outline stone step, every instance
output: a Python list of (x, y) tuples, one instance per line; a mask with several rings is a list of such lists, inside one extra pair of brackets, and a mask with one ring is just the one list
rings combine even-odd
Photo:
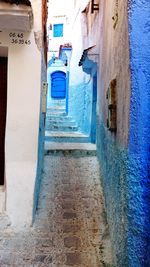
[(47, 106), (47, 111), (56, 110), (63, 110), (61, 109), (65, 110), (65, 105), (63, 104), (59, 104), (61, 105), (56, 105), (48, 107)]
[(47, 110), (51, 111), (51, 110), (55, 109), (53, 110), (60, 110), (61, 109), (65, 110), (66, 108), (67, 107), (63, 104), (59, 104), (57, 105), (50, 105), (52, 106), (47, 105)]
[(46, 113), (49, 115), (57, 113), (58, 115), (59, 113), (62, 114), (62, 113), (65, 114), (66, 112), (66, 110), (62, 108), (63, 109), (52, 109), (47, 111)]
[(71, 119), (73, 118), (69, 116), (65, 116), (53, 115), (47, 115), (46, 117), (46, 121), (52, 123), (68, 123), (69, 121), (69, 124), (72, 123), (70, 124), (74, 123), (75, 124), (76, 123), (75, 120)]
[(58, 100), (55, 99), (55, 100), (50, 99), (52, 100), (48, 100), (47, 103), (47, 107), (50, 108), (56, 106), (65, 106), (66, 104), (66, 99), (62, 99), (61, 101), (60, 99)]
[(47, 111), (46, 113), (46, 117), (52, 116), (56, 117), (54, 116), (58, 117), (56, 116), (62, 117), (60, 116), (64, 117), (68, 115), (67, 114), (66, 111), (62, 110), (64, 111), (57, 110), (55, 111)]
[(96, 146), (95, 144), (87, 143), (65, 143), (50, 142), (46, 141), (44, 147), (45, 155), (47, 155), (51, 154), (55, 155), (80, 156), (96, 156)]
[(66, 127), (75, 126), (76, 127), (77, 126), (75, 121), (73, 120), (52, 120), (46, 119), (46, 125), (49, 126), (61, 126)]
[(85, 135), (84, 133), (78, 132), (67, 132), (61, 131), (63, 132), (49, 131), (45, 131), (45, 141), (58, 142), (69, 142), (73, 143), (71, 142), (82, 143), (88, 143), (90, 142), (90, 138), (89, 135)]
[(78, 131), (78, 127), (77, 126), (69, 125), (61, 125), (55, 124), (57, 125), (53, 124), (48, 124), (50, 125), (47, 124), (45, 128), (46, 130), (53, 131), (62, 131), (67, 132)]
[(53, 116), (53, 118), (47, 117), (46, 120), (46, 125), (54, 125), (69, 126), (77, 126), (76, 121), (71, 118), (62, 118), (64, 117), (58, 118), (56, 116), (56, 120)]

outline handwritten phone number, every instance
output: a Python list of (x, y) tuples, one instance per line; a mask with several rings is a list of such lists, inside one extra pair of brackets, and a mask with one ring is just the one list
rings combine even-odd
[(24, 34), (22, 33), (12, 33), (12, 31), (9, 35), (9, 36), (11, 39), (11, 43), (13, 44), (17, 44), (24, 45), (22, 44), (30, 45), (31, 44), (31, 40), (28, 40), (24, 39)]
[(17, 39), (13, 39), (12, 38), (11, 43), (16, 44), (25, 44), (30, 45), (31, 43), (31, 41), (29, 40)]

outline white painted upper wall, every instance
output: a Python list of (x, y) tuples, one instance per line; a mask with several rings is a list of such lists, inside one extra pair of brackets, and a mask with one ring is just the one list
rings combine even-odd
[[(48, 22), (47, 24), (48, 28), (49, 49), (48, 57), (49, 59), (51, 58), (53, 54), (57, 57), (58, 57), (59, 46), (65, 43), (69, 43), (70, 41), (70, 31), (71, 19), (74, 9), (74, 0), (66, 0), (62, 1), (58, 0), (50, 0), (49, 3)], [(63, 37), (53, 37), (53, 29), (49, 31), (49, 27), (50, 23), (53, 27), (54, 24), (64, 24)]]
[[(40, 103), (41, 79), (41, 52), (39, 49), (41, 41), (40, 42), (41, 30), (41, 1), (33, 0), (32, 3), (34, 18), (34, 23), (32, 31), (27, 33), (12, 30), (8, 32), (3, 30), (0, 34), (0, 46), (4, 47), (8, 47), (8, 74), (7, 97), (7, 114), (6, 127), (5, 150), (5, 168), (6, 190), (6, 211), (14, 225), (19, 226), (30, 225), (32, 221), (32, 214), (34, 187), (36, 178), (37, 162), (39, 125)], [(35, 43), (35, 32), (37, 38)]]
[(30, 0), (31, 4), (32, 4), (33, 16), (34, 21), (33, 30), (36, 32), (41, 30), (42, 26), (42, 0)]
[[(94, 48), (88, 53), (94, 55), (90, 55), (90, 59), (97, 63), (98, 59), (99, 48), (100, 38), (100, 31), (99, 27), (100, 23), (100, 17), (98, 11), (93, 24), (89, 30), (88, 19), (89, 19), (86, 14), (82, 12), (87, 6), (90, 1), (91, 0), (87, 0), (79, 1), (81, 0), (76, 0), (75, 3), (75, 11), (73, 16), (72, 17), (72, 22), (70, 34), (73, 50), (71, 59), (70, 76), (70, 85), (76, 85), (85, 81), (85, 82), (89, 79), (89, 75), (88, 75), (82, 71), (82, 65), (80, 68), (78, 65), (81, 58), (83, 54), (83, 51), (88, 48), (93, 46)], [(90, 19), (92, 20), (94, 14), (90, 14)]]
[(72, 52), (70, 68), (70, 86), (78, 85), (79, 84), (83, 83), (83, 80), (86, 79), (87, 75), (83, 72), (82, 67), (78, 67), (80, 66), (78, 65), (83, 53), (84, 48), (83, 45), (82, 24), (81, 26), (81, 14), (80, 9), (79, 7), (79, 12), (75, 13), (74, 14), (74, 18), (72, 22), (70, 34), (70, 37), (72, 45)]
[(56, 0), (49, 0), (49, 5), (48, 20), (52, 17), (55, 16), (65, 15), (70, 16), (74, 7), (74, 0), (62, 0), (64, 1)]

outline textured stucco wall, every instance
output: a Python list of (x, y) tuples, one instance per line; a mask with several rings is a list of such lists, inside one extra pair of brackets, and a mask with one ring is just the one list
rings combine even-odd
[(71, 31), (72, 36), (71, 40), (72, 44), (72, 54), (70, 67), (69, 86), (69, 115), (73, 116), (73, 117), (79, 125), (79, 129), (84, 132), (89, 133), (90, 129), (91, 116), (92, 106), (92, 79), (90, 75), (83, 72), (83, 68), (78, 65), (84, 50), (83, 43), (82, 28), (81, 19), (81, 15), (80, 10), (77, 14), (72, 26)]
[(111, 238), (112, 244), (113, 254), (115, 266), (124, 267), (128, 267), (127, 252), (127, 182), (126, 178), (127, 166), (127, 150), (119, 145), (115, 137), (113, 137), (111, 133), (108, 133), (108, 131), (104, 125), (104, 122), (99, 122), (99, 118), (98, 116), (97, 131), (97, 151), (100, 162), (100, 164), (102, 175), (102, 184), (104, 192), (106, 212), (107, 212), (107, 217), (110, 229)]
[[(128, 138), (129, 111), (130, 87), (129, 75), (130, 77), (129, 59), (128, 31), (127, 10), (127, 1), (122, 1), (112, 0), (110, 1), (101, 1), (100, 10), (101, 10), (100, 15), (101, 15), (100, 22), (100, 60), (100, 66), (99, 87), (102, 89), (99, 89), (101, 101), (100, 109), (100, 113), (104, 122), (106, 122), (107, 116), (107, 108), (108, 110), (106, 95), (109, 84), (112, 79), (116, 78), (117, 80), (116, 96), (117, 100), (117, 138), (120, 143), (127, 146)], [(116, 12), (117, 9), (118, 15), (118, 21), (117, 25), (115, 29), (113, 27), (114, 23), (112, 18)], [(118, 1), (118, 8), (115, 7)]]
[[(97, 27), (98, 23), (99, 25), (100, 13), (99, 11), (94, 11), (94, 13), (91, 13), (91, 7), (92, 1), (88, 1), (90, 2), (89, 5), (86, 6), (85, 12), (82, 12), (81, 17), (82, 33), (84, 38), (83, 39), (83, 45), (85, 49), (89, 47), (95, 46), (95, 44), (97, 49), (99, 46), (100, 38), (100, 34), (99, 27)], [(100, 2), (99, 0), (95, 0), (94, 3), (99, 5), (100, 7)], [(97, 51), (98, 53), (98, 48)]]
[(89, 79), (87, 82), (79, 84), (75, 86), (71, 86), (69, 89), (73, 92), (72, 93), (69, 98), (69, 115), (71, 115), (76, 121), (79, 127), (79, 131), (80, 130), (85, 133), (89, 134), (90, 133), (91, 123), (91, 117), (92, 101), (91, 84), (92, 82), (90, 76)]
[(150, 5), (149, 1), (140, 0), (132, 1), (129, 1), (129, 29), (131, 73), (131, 98), (130, 121), (129, 144), (129, 164), (128, 175), (129, 197), (129, 214), (128, 218), (129, 222), (128, 242), (129, 252), (129, 266), (134, 267), (146, 267), (150, 266), (150, 182), (149, 178), (150, 154), (150, 114), (149, 110), (150, 104)]
[[(123, 0), (117, 1), (113, 0), (109, 1), (103, 0), (100, 3), (100, 18), (99, 22), (100, 36), (100, 52), (98, 74), (98, 97), (97, 136), (97, 148), (102, 174), (102, 183), (104, 191), (107, 216), (110, 229), (115, 266), (124, 267), (128, 266), (127, 247), (127, 161), (128, 153), (127, 149), (128, 139), (130, 91), (130, 81), (129, 58), (128, 32), (127, 9), (127, 1)], [(116, 93), (117, 107), (117, 130), (116, 134), (110, 132), (107, 128), (108, 105), (106, 97), (107, 91), (110, 81), (115, 78), (117, 79)], [(114, 29), (114, 20), (111, 18), (118, 12), (118, 21), (116, 26)]]
[[(150, 117), (149, 113), (150, 99), (149, 85), (150, 83), (150, 22), (150, 9), (149, 2), (144, 0), (119, 0), (100, 0), (100, 17), (89, 25), (92, 25), (90, 33), (84, 26), (84, 41), (81, 48), (93, 43), (92, 34), (94, 32), (95, 26), (99, 23), (97, 28), (100, 32), (99, 49), (100, 54), (98, 68), (98, 79), (97, 134), (97, 150), (101, 168), (102, 176), (102, 183), (104, 191), (108, 222), (110, 229), (115, 266), (124, 267), (150, 267), (150, 193), (149, 170), (150, 158), (149, 154), (150, 146), (150, 123), (149, 125)], [(110, 81), (115, 78), (117, 81), (116, 94), (117, 100), (117, 130), (116, 134), (109, 132), (106, 124), (108, 110), (106, 94)]]

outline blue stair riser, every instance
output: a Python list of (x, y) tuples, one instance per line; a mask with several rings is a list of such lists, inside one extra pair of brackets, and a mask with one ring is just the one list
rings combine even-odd
[(64, 114), (66, 111), (67, 110), (62, 108), (58, 110), (58, 109), (47, 110), (47, 114), (52, 115), (50, 114), (59, 113), (57, 114), (62, 113)]
[(46, 114), (46, 117), (66, 117), (67, 115), (65, 111), (61, 112), (60, 111), (58, 112), (59, 111), (55, 112), (57, 111), (53, 112), (49, 112), (49, 110)]
[(53, 125), (48, 125), (47, 127), (46, 125), (46, 130), (51, 131), (58, 131), (71, 132), (78, 131), (78, 127), (76, 126), (67, 126)]
[(77, 127), (76, 122), (74, 121), (63, 120), (59, 120), (53, 121), (55, 120), (50, 120), (46, 119), (46, 125), (49, 126), (59, 126), (68, 127), (72, 126)]
[(69, 136), (65, 137), (53, 137), (45, 136), (45, 141), (58, 142), (70, 142), (75, 143), (73, 142), (78, 143), (90, 143), (91, 139), (90, 141), (90, 137), (67, 137)]
[(91, 156), (89, 157), (93, 156), (96, 156), (97, 154), (95, 150), (91, 151), (90, 149), (90, 151), (86, 150), (45, 150), (44, 153), (44, 155), (63, 156), (61, 155), (66, 156), (82, 157), (86, 156), (84, 157)]
[(53, 100), (56, 102), (50, 102), (48, 101), (47, 105), (48, 109), (59, 107), (61, 107), (65, 108), (66, 104), (66, 100), (57, 100), (59, 101)]
[(68, 114), (63, 114), (63, 117), (61, 113), (61, 115), (57, 114), (49, 114), (51, 115), (47, 114), (46, 116), (46, 120), (47, 119), (51, 121), (76, 121), (74, 120), (73, 119), (73, 118), (69, 116), (66, 115)]

